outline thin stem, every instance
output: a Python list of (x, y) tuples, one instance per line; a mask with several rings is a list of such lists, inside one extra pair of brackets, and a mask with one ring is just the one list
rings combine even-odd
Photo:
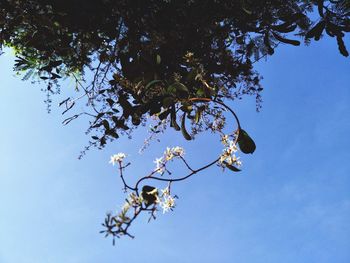
[(134, 188), (128, 185), (125, 180), (123, 173), (123, 169), (127, 166), (129, 165), (123, 166), (122, 167), (122, 162), (119, 162), (119, 168), (120, 176), (124, 185), (124, 189), (127, 190), (125, 189), (130, 189), (130, 190), (134, 191), (137, 189), (135, 188)]
[(192, 99), (188, 99), (192, 102), (212, 102), (218, 104), (222, 106), (226, 109), (230, 111), (234, 117), (237, 123), (238, 129), (241, 129), (241, 127), (239, 119), (235, 112), (228, 106), (224, 103), (217, 100), (213, 100), (209, 98), (190, 98)]
[(158, 177), (150, 176), (146, 176), (138, 180), (136, 184), (135, 188), (138, 189), (139, 184), (143, 181), (147, 179), (151, 179), (160, 181), (171, 182), (176, 182), (185, 180), (195, 174), (203, 170), (208, 168), (218, 162), (220, 158), (218, 158), (216, 159), (210, 163), (196, 170), (192, 170), (192, 172), (185, 176), (180, 178), (170, 178), (170, 179)]

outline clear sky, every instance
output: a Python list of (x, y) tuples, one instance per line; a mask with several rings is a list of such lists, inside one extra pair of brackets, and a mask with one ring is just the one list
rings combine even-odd
[[(240, 117), (243, 126), (257, 142), (257, 151), (251, 156), (241, 155), (244, 167), (242, 173), (222, 172), (218, 167), (214, 167), (185, 182), (173, 186), (173, 190), (180, 198), (174, 211), (164, 215), (160, 213), (156, 221), (147, 224), (147, 217), (139, 218), (131, 230), (136, 239), (122, 238), (113, 247), (110, 239), (105, 239), (98, 233), (106, 212), (119, 209), (123, 202), (122, 185), (115, 168), (108, 163), (110, 155), (122, 151), (127, 153), (132, 165), (126, 172), (126, 178), (132, 181), (154, 167), (153, 160), (161, 155), (166, 146), (184, 146), (190, 162), (200, 165), (219, 154), (222, 148), (216, 137), (202, 135), (192, 142), (184, 142), (181, 135), (170, 130), (170, 137), (162, 137), (161, 143), (155, 142), (142, 156), (137, 153), (145, 137), (144, 131), (137, 131), (132, 140), (120, 139), (101, 151), (93, 149), (80, 161), (76, 158), (89, 139), (83, 134), (88, 123), (86, 118), (62, 127), (63, 118), (55, 105), (60, 101), (57, 97), (51, 114), (46, 114), (44, 101), (45, 97), (39, 88), (12, 75), (13, 58), (9, 53), (0, 57), (0, 109), (1, 117), (0, 140), (0, 263), (33, 263), (158, 262), (281, 263), (311, 262), (324, 263), (350, 263), (350, 121), (350, 59), (340, 56), (334, 39), (326, 39), (307, 47), (282, 46), (269, 60), (259, 63), (258, 68), (264, 77), (263, 110), (256, 114), (254, 98), (247, 98), (231, 104)], [(68, 83), (61, 90), (71, 90), (75, 87)]]

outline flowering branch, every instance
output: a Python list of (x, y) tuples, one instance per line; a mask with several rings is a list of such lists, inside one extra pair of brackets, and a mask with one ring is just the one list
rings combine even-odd
[[(221, 129), (213, 130), (221, 134), (221, 141), (224, 146), (222, 153), (212, 161), (201, 167), (194, 169), (184, 157), (185, 153), (184, 148), (177, 146), (171, 148), (167, 147), (162, 156), (154, 161), (156, 167), (148, 175), (144, 176), (137, 180), (134, 186), (129, 185), (126, 181), (124, 175), (124, 171), (130, 164), (130, 162), (124, 164), (124, 160), (127, 156), (123, 153), (119, 153), (112, 156), (110, 161), (113, 165), (118, 164), (119, 174), (123, 184), (123, 188), (126, 193), (130, 191), (120, 212), (115, 215), (108, 213), (103, 224), (106, 229), (100, 232), (105, 234), (106, 237), (111, 235), (113, 238), (113, 244), (115, 244), (115, 239), (125, 235), (134, 238), (134, 236), (130, 234), (129, 229), (136, 218), (144, 212), (148, 212), (150, 216), (149, 221), (156, 218), (156, 212), (160, 209), (165, 213), (174, 209), (176, 204), (175, 201), (178, 197), (171, 194), (171, 183), (183, 181), (204, 170), (216, 164), (224, 169), (227, 168), (235, 172), (239, 172), (243, 162), (236, 155), (239, 149), (244, 153), (252, 153), (255, 149), (255, 144), (248, 135), (241, 127), (237, 116), (231, 108), (219, 101), (212, 101), (208, 99), (197, 98), (192, 100), (193, 103), (206, 102), (213, 102), (219, 104), (231, 113), (235, 117), (238, 127), (236, 131), (231, 134), (224, 134)], [(189, 173), (181, 177), (167, 177), (172, 174), (168, 167), (168, 163), (176, 159), (181, 161)], [(167, 183), (165, 188), (158, 188), (144, 183), (152, 180)]]

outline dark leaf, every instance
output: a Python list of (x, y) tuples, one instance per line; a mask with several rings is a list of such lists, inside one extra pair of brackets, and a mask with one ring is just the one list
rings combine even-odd
[(162, 100), (163, 107), (166, 108), (171, 107), (169, 106), (173, 105), (174, 101), (173, 97), (168, 96), (166, 97)]
[(150, 115), (153, 115), (160, 112), (161, 110), (161, 105), (159, 101), (154, 100), (150, 103), (149, 107), (150, 105)]
[(179, 82), (176, 82), (174, 83), (167, 88), (169, 89), (167, 89), (169, 93), (176, 93), (179, 98), (184, 98), (188, 97), (189, 91), (187, 87), (183, 84)]
[(175, 106), (173, 106), (171, 110), (171, 122), (170, 126), (174, 128), (175, 130), (180, 131), (180, 129), (181, 129), (177, 123), (176, 118)]
[(242, 129), (239, 130), (238, 143), (239, 147), (243, 153), (248, 154), (250, 153), (251, 154), (255, 151), (256, 147), (255, 143), (252, 139), (248, 134), (247, 132)]
[(105, 136), (104, 136), (100, 138), (100, 146), (102, 147), (106, 144), (106, 140)]
[(113, 106), (115, 102), (113, 99), (109, 98), (106, 99), (106, 100), (110, 107), (114, 107)]
[(163, 120), (167, 118), (171, 111), (171, 109), (167, 109), (169, 110), (166, 110), (162, 112), (158, 115), (158, 118), (161, 120)]
[(278, 34), (273, 32), (273, 36), (279, 41), (284, 43), (289, 44), (296, 46), (299, 46), (300, 45), (300, 41), (288, 39), (284, 38)]
[(316, 24), (316, 26), (311, 29), (305, 36), (305, 38), (313, 38), (317, 41), (319, 40), (325, 27), (326, 23), (324, 20), (323, 20)]
[(55, 68), (55, 67), (59, 66), (64, 62), (61, 60), (57, 60), (59, 61), (53, 61), (49, 63), (49, 67)]
[(147, 90), (153, 85), (157, 83), (161, 83), (163, 81), (159, 80), (154, 80), (150, 81), (145, 87), (145, 90)]
[(102, 123), (103, 127), (104, 125), (105, 130), (110, 130), (110, 126), (108, 121), (107, 120), (103, 120)]
[(226, 162), (224, 162), (225, 166), (229, 169), (234, 172), (238, 172), (241, 171), (241, 170), (234, 166), (229, 164)]
[(114, 130), (108, 130), (106, 133), (106, 135), (108, 135), (116, 139), (120, 137), (119, 136)]
[(141, 123), (141, 119), (139, 115), (135, 114), (133, 114), (132, 117), (132, 124), (136, 126), (137, 126)]
[(194, 120), (196, 124), (199, 123), (201, 116), (201, 111), (199, 110), (197, 110), (195, 115), (195, 119)]
[(185, 121), (186, 113), (184, 113), (182, 117), (181, 126), (181, 130), (182, 134), (186, 140), (192, 140), (192, 139), (191, 135), (187, 132), (185, 125)]
[(324, 4), (324, 0), (318, 0), (317, 2), (319, 15), (322, 17), (324, 17), (324, 14), (323, 9), (324, 5), (322, 4)]
[(295, 30), (297, 26), (297, 24), (292, 24), (289, 22), (287, 22), (279, 25), (275, 25), (271, 27), (272, 29), (281, 33), (287, 33), (291, 32)]
[(63, 78), (61, 76), (55, 73), (52, 73), (51, 71), (51, 79)]
[(340, 52), (343, 56), (348, 57), (349, 55), (349, 54), (347, 50), (344, 42), (342, 37), (338, 35), (337, 38), (338, 47)]
[(269, 32), (266, 32), (264, 36), (264, 42), (265, 46), (267, 49), (267, 53), (270, 55), (274, 54), (274, 50), (271, 46), (269, 35)]
[(154, 204), (156, 202), (158, 194), (158, 192), (156, 188), (152, 186), (144, 185), (141, 192), (141, 195), (146, 206), (148, 206)]

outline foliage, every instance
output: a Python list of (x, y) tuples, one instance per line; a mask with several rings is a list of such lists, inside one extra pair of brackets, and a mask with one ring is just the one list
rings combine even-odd
[[(217, 112), (210, 108), (196, 107), (191, 99), (196, 98), (207, 98), (218, 101), (239, 99), (244, 95), (255, 95), (257, 102), (257, 108), (261, 107), (261, 91), (260, 78), (253, 68), (254, 62), (267, 55), (272, 55), (279, 43), (297, 45), (301, 43), (294, 38), (304, 38), (306, 42), (320, 39), (323, 33), (336, 38), (341, 55), (348, 56), (343, 39), (344, 33), (350, 30), (349, 14), (350, 10), (349, 1), (259, 1), (247, 0), (225, 1), (220, 0), (204, 1), (189, 0), (147, 1), (106, 0), (88, 1), (76, 0), (68, 2), (41, 0), (2, 0), (0, 12), (0, 45), (13, 47), (18, 57), (15, 67), (16, 71), (30, 71), (25, 80), (34, 72), (42, 80), (48, 83), (47, 92), (52, 94), (56, 81), (62, 77), (73, 77), (77, 83), (77, 89), (82, 89), (88, 105), (87, 112), (76, 114), (66, 119), (65, 124), (83, 114), (92, 114), (94, 118), (89, 129), (96, 129), (100, 131), (92, 140), (91, 144), (102, 148), (109, 139), (118, 138), (120, 134), (130, 134), (131, 130), (146, 121), (146, 116), (156, 115), (162, 120), (169, 120), (169, 126), (181, 131), (186, 139), (191, 139), (200, 129), (193, 129), (191, 135), (186, 131), (184, 119), (190, 119), (194, 125), (203, 124), (203, 129), (209, 129), (198, 115), (210, 116), (216, 119)], [(68, 98), (60, 104), (65, 107), (65, 112), (73, 108), (77, 100), (73, 98)], [(318, 10), (318, 18), (310, 21), (315, 12), (314, 8)], [(93, 73), (93, 79), (88, 81), (86, 72)], [(178, 114), (182, 117), (180, 128), (177, 122)]]
[[(285, 1), (281, 0), (142, 0), (97, 0), (93, 1), (73, 0), (69, 1), (53, 0), (2, 0), (0, 4), (0, 55), (2, 47), (11, 47), (15, 50), (17, 58), (14, 70), (23, 74), (24, 81), (31, 78), (47, 83), (47, 103), (51, 102), (50, 95), (59, 92), (59, 79), (72, 78), (76, 83), (77, 97), (69, 97), (60, 103), (64, 115), (72, 112), (78, 102), (83, 101), (86, 106), (84, 112), (75, 112), (64, 120), (64, 125), (84, 114), (91, 117), (88, 133), (94, 131), (86, 151), (92, 146), (103, 148), (107, 142), (123, 135), (130, 136), (132, 131), (140, 125), (145, 124), (151, 115), (159, 121), (151, 130), (155, 135), (169, 127), (181, 132), (185, 140), (191, 140), (200, 132), (210, 130), (225, 136), (222, 131), (226, 123), (224, 112), (231, 112), (237, 123), (235, 142), (243, 153), (253, 153), (256, 147), (254, 142), (242, 128), (235, 113), (226, 103), (250, 95), (255, 96), (258, 111), (261, 106), (261, 78), (253, 67), (255, 62), (274, 53), (279, 44), (298, 46), (303, 41), (307, 44), (314, 40), (319, 41), (324, 34), (335, 39), (340, 52), (344, 57), (349, 55), (344, 43), (344, 35), (350, 31), (350, 1), (300, 0)], [(233, 171), (240, 170), (232, 164), (231, 153), (220, 156), (221, 164)], [(136, 187), (128, 190), (135, 191), (136, 198), (148, 199)], [(151, 209), (140, 199), (137, 204), (146, 209)]]

